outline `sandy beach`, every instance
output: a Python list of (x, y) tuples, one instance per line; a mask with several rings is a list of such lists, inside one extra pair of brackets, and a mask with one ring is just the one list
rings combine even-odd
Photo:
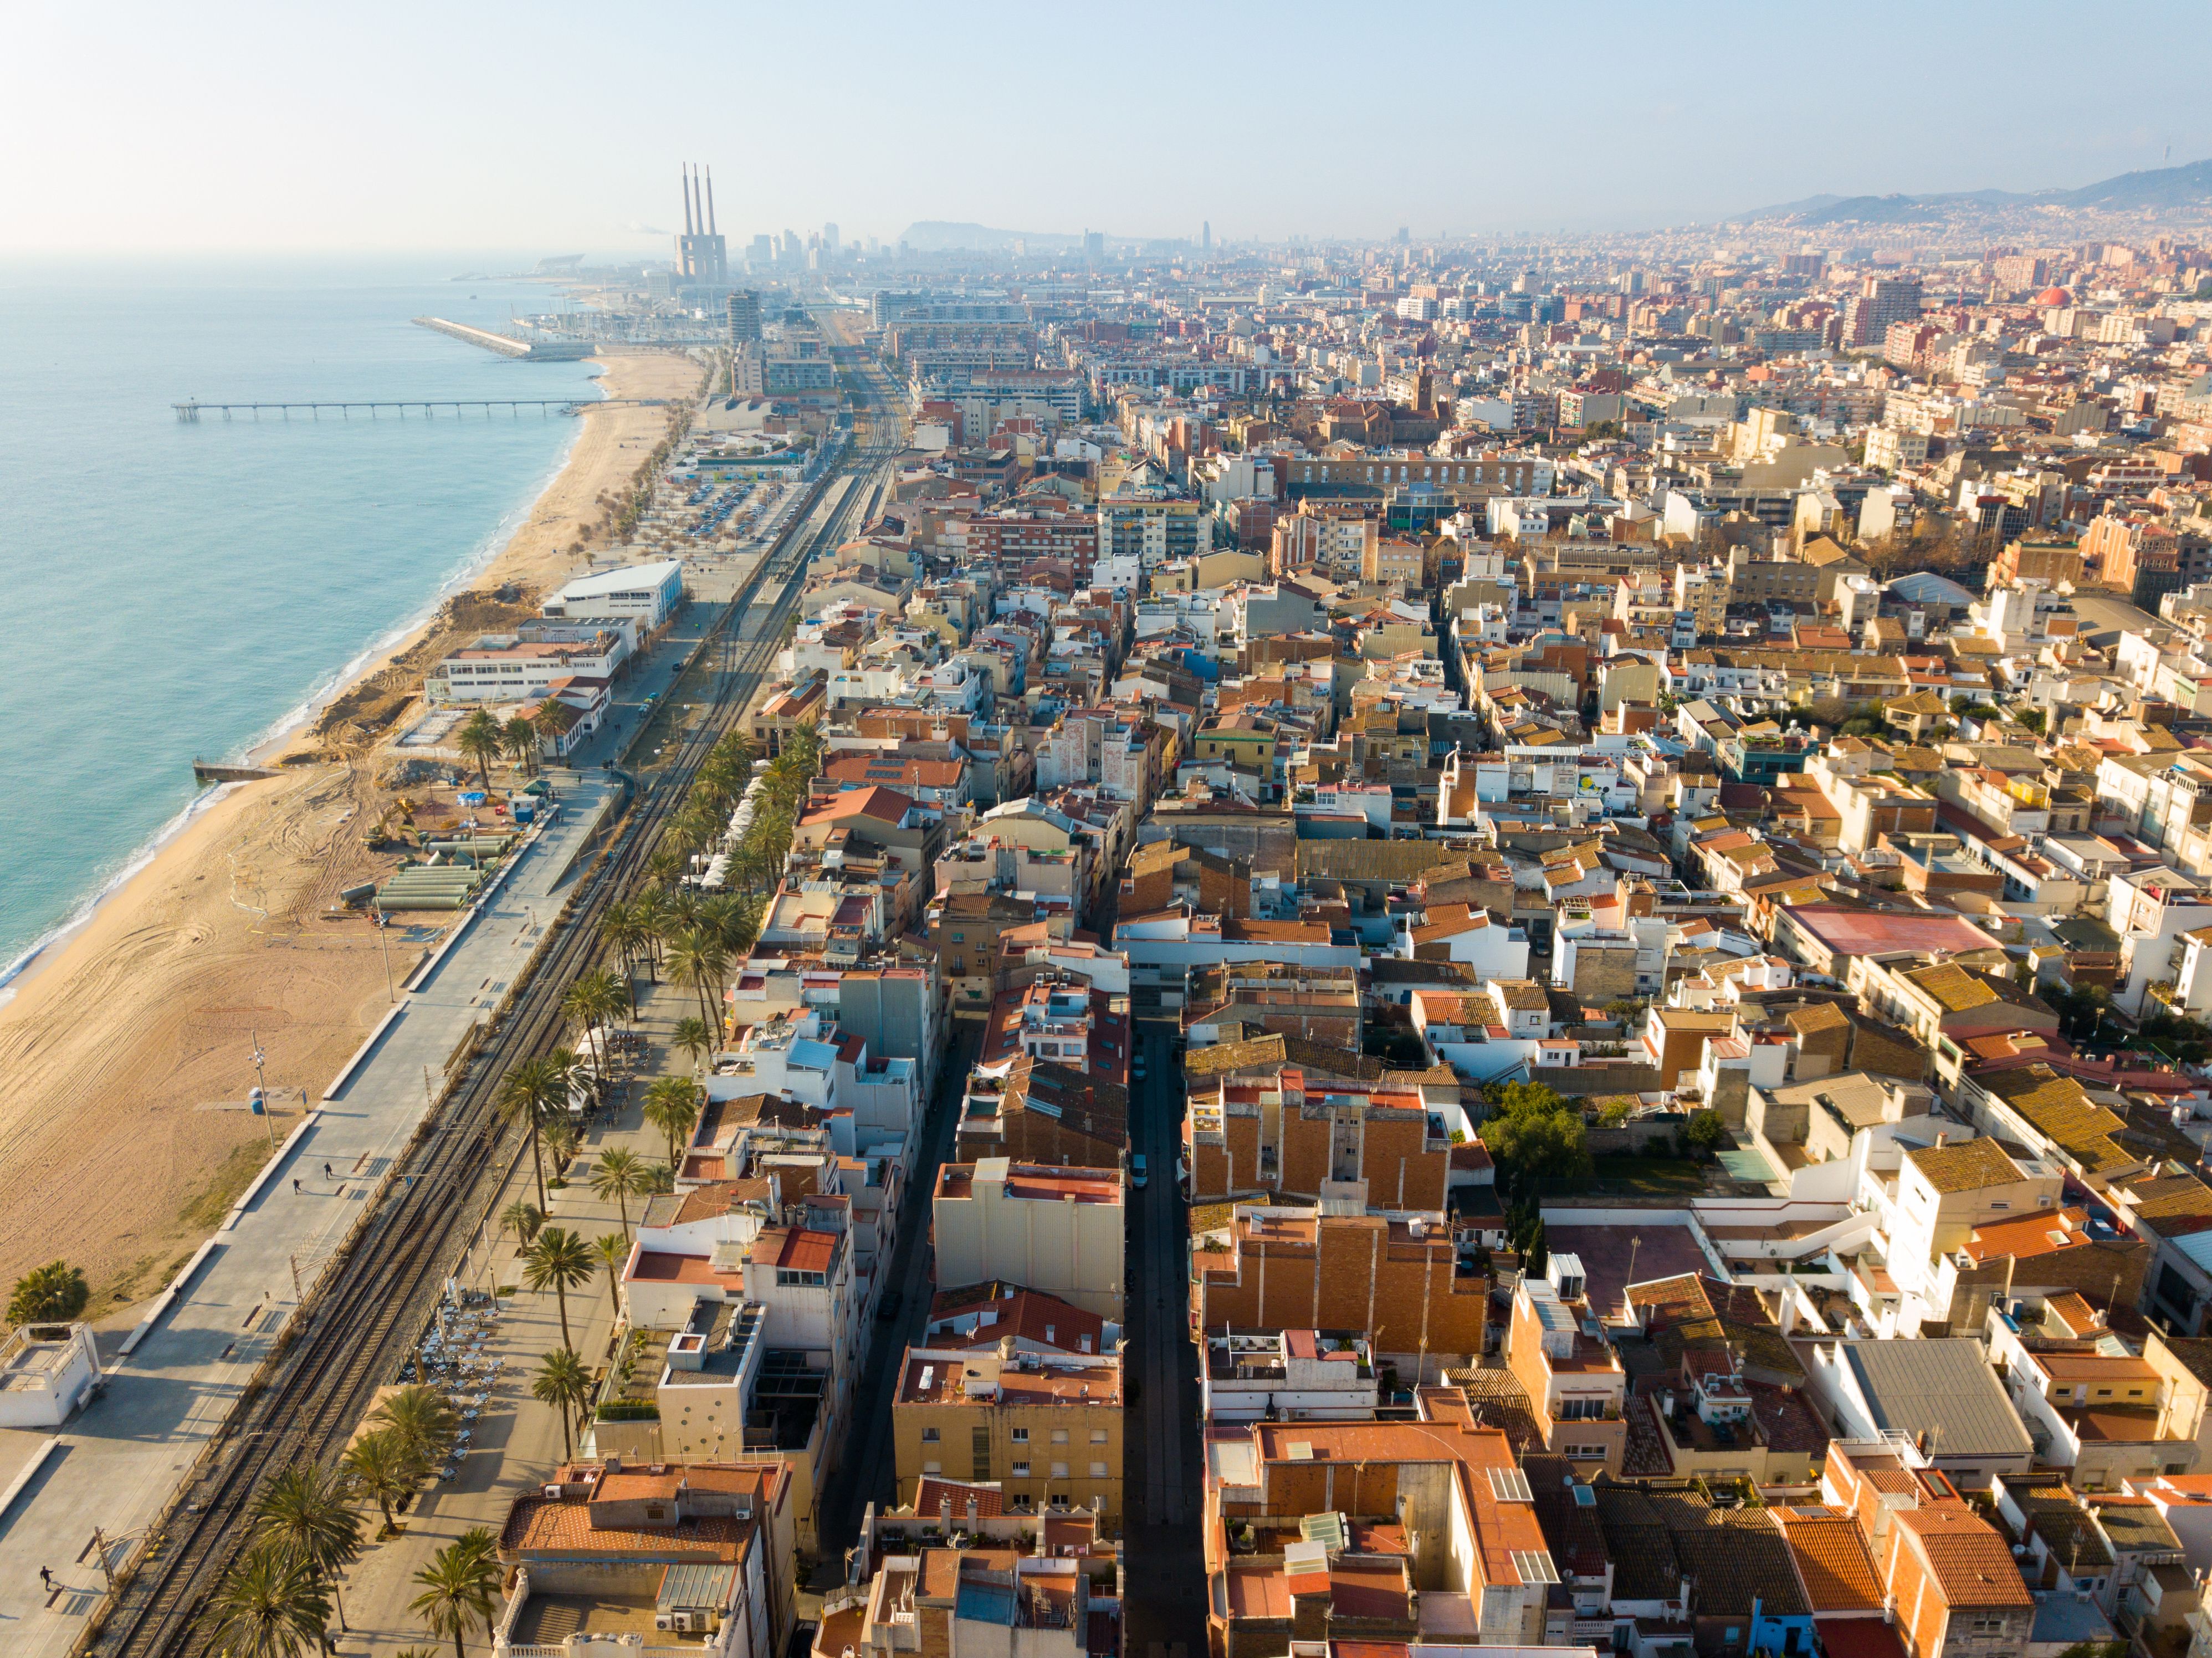
[[(48, 1260), (80, 1266), (94, 1290), (90, 1316), (104, 1323), (126, 1318), (210, 1233), (266, 1155), (269, 1127), (241, 1106), (255, 1079), (251, 1054), (258, 1036), (270, 1091), (279, 1097), (276, 1139), (295, 1121), (301, 1089), (312, 1101), (389, 1006), (383, 950), (364, 918), (331, 911), (340, 890), (381, 876), (397, 859), (367, 849), (362, 831), (385, 809), (374, 752), (418, 686), (422, 668), (464, 635), (534, 611), (538, 593), (583, 567), (580, 541), (603, 546), (605, 509), (665, 433), (670, 410), (638, 407), (590, 414), (567, 463), (503, 550), (426, 624), (258, 759), (283, 768), (276, 778), (236, 786), (196, 817), (77, 932), (35, 963), (0, 1017), (0, 1283)], [(674, 353), (608, 358), (601, 384), (609, 398), (686, 398), (700, 386), (700, 365)], [(422, 952), (392, 939), (392, 967), (402, 977)]]

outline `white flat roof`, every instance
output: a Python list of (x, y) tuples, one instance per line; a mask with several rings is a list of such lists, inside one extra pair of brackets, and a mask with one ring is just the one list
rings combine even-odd
[(662, 586), (672, 577), (680, 577), (683, 560), (672, 559), (632, 566), (612, 571), (578, 578), (564, 586), (559, 595), (564, 601), (632, 592)]

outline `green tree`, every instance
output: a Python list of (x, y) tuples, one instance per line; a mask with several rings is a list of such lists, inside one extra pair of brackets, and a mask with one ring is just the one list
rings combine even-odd
[(672, 1170), (677, 1166), (680, 1145), (689, 1137), (701, 1114), (703, 1091), (696, 1081), (685, 1078), (663, 1077), (656, 1079), (647, 1089), (641, 1111), (646, 1122), (664, 1133), (667, 1145), (667, 1161)]
[(355, 1440), (341, 1460), (340, 1469), (352, 1491), (376, 1503), (382, 1512), (386, 1535), (399, 1530), (392, 1506), (411, 1495), (425, 1476), (425, 1470), (398, 1432), (387, 1429), (369, 1432)]
[(503, 747), (507, 756), (521, 764), (526, 774), (535, 774), (541, 733), (531, 719), (519, 714), (506, 722), (502, 729)]
[(568, 1229), (550, 1226), (541, 1232), (524, 1257), (526, 1283), (537, 1292), (551, 1287), (556, 1292), (564, 1346), (574, 1348), (565, 1302), (567, 1290), (587, 1282), (597, 1269), (597, 1260), (583, 1237)]
[(276, 1543), (307, 1564), (331, 1593), (341, 1631), (347, 1627), (338, 1577), (361, 1553), (360, 1520), (349, 1503), (344, 1476), (302, 1461), (282, 1472), (262, 1493), (254, 1507), (254, 1524), (258, 1538)]
[(1553, 1090), (1542, 1084), (1519, 1082), (1503, 1085), (1492, 1084), (1484, 1090), (1493, 1112), (1482, 1126), (1481, 1139), (1508, 1176), (1514, 1193), (1525, 1196), (1537, 1190), (1540, 1181), (1588, 1174), (1591, 1165), (1586, 1145), (1586, 1130), (1581, 1113)]
[(544, 1124), (556, 1114), (566, 1114), (571, 1087), (568, 1070), (549, 1056), (522, 1060), (509, 1070), (501, 1083), (496, 1105), (502, 1120), (521, 1119), (527, 1126), (540, 1212), (546, 1207), (541, 1135)]
[(527, 1248), (546, 1220), (545, 1212), (523, 1198), (517, 1198), (501, 1212), (499, 1221), (501, 1230), (514, 1235), (519, 1248)]
[(452, 1448), (459, 1425), (458, 1415), (437, 1390), (426, 1383), (407, 1385), (386, 1396), (371, 1413), (371, 1422), (394, 1433), (404, 1451), (425, 1473), (444, 1463)]
[(672, 1033), (672, 1043), (689, 1053), (696, 1070), (714, 1048), (714, 1037), (706, 1022), (695, 1017), (687, 1017), (677, 1022)]
[(15, 1282), (7, 1309), (8, 1321), (13, 1325), (67, 1321), (74, 1319), (86, 1309), (90, 1293), (82, 1270), (58, 1259), (30, 1271)]
[(234, 1563), (216, 1589), (210, 1606), (213, 1639), (226, 1658), (293, 1658), (305, 1643), (324, 1644), (331, 1607), (310, 1564), (271, 1540), (254, 1543)]
[(1692, 1113), (1681, 1133), (1686, 1145), (1700, 1156), (1709, 1156), (1717, 1150), (1726, 1137), (1726, 1127), (1718, 1112), (1706, 1108)]
[(459, 1541), (439, 1551), (428, 1565), (416, 1572), (412, 1580), (422, 1588), (409, 1607), (434, 1634), (452, 1637), (455, 1658), (465, 1658), (465, 1638), (472, 1617), (488, 1617), (495, 1602), (499, 1577), (495, 1562), (487, 1563), (475, 1549), (465, 1549)]
[(489, 763), (506, 753), (506, 741), (503, 726), (487, 711), (479, 710), (465, 723), (456, 735), (455, 744), (463, 756), (478, 766), (481, 783), (486, 791), (489, 790)]
[(489, 1568), (487, 1586), (489, 1595), (483, 1612), (487, 1642), (495, 1643), (496, 1633), (495, 1612), (499, 1610), (505, 1575), (504, 1569), (498, 1558), (498, 1540), (489, 1529), (477, 1526), (462, 1533), (452, 1546), (461, 1560)]
[[(619, 1322), (621, 1309), (619, 1290), (621, 1277), (629, 1258), (629, 1246), (623, 1239), (614, 1235), (603, 1235), (595, 1239), (593, 1248), (601, 1266), (607, 1275), (614, 1317)], [(640, 1175), (649, 1175), (650, 1171), (646, 1165), (640, 1165)]]
[(720, 993), (728, 974), (729, 954), (717, 936), (702, 926), (690, 926), (676, 934), (667, 944), (666, 969), (672, 980), (690, 985), (697, 999), (700, 1017), (715, 1032), (721, 1029)]
[(580, 1357), (566, 1346), (545, 1354), (532, 1383), (532, 1396), (557, 1410), (563, 1432), (564, 1461), (573, 1460), (573, 1427), (590, 1398), (591, 1379)]
[(628, 1148), (614, 1147), (600, 1153), (592, 1177), (592, 1190), (603, 1200), (612, 1199), (617, 1203), (623, 1240), (628, 1240), (627, 1201), (631, 1195), (643, 1195), (647, 1189), (647, 1173), (642, 1160)]

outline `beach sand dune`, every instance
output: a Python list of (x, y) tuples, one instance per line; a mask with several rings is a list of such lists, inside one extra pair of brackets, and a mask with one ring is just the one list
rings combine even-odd
[[(313, 1101), (388, 1006), (383, 951), (362, 917), (331, 918), (338, 891), (389, 870), (395, 859), (367, 850), (362, 831), (384, 809), (368, 742), (390, 727), (374, 719), (370, 731), (343, 720), (319, 737), (314, 723), (282, 744), (283, 775), (236, 787), (198, 817), (26, 981), (0, 1020), (0, 1286), (42, 1261), (63, 1258), (83, 1268), (94, 1290), (94, 1318), (124, 1320), (216, 1225), (267, 1153), (268, 1127), (237, 1106), (253, 1084), (252, 1044), (259, 1037), (270, 1093), (290, 1098), (273, 1123), (278, 1139), (296, 1120), (301, 1089)], [(662, 437), (666, 411), (641, 408), (591, 414), (566, 465), (507, 547), (470, 586), (480, 603), (507, 582), (533, 594), (580, 565), (570, 549)], [(609, 396), (684, 398), (699, 386), (699, 365), (676, 355), (613, 358), (605, 381)], [(481, 617), (465, 602), (395, 652), (394, 685), (419, 677), (419, 660)], [(422, 951), (393, 944), (392, 965), (403, 978)]]

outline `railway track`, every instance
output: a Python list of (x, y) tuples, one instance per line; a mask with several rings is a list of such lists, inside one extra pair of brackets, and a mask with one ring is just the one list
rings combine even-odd
[[(507, 1013), (433, 1111), (353, 1244), (287, 1333), (275, 1370), (218, 1434), (83, 1651), (139, 1658), (194, 1658), (210, 1648), (198, 1614), (244, 1540), (252, 1503), (269, 1478), (302, 1460), (327, 1465), (343, 1450), (379, 1386), (392, 1380), (432, 1315), (442, 1284), (480, 1231), (527, 1146), (524, 1134), (499, 1122), (495, 1101), (500, 1081), (516, 1061), (553, 1048), (565, 1026), (560, 1004), (568, 985), (602, 954), (597, 924), (607, 904), (639, 886), (653, 848), (714, 744), (742, 714), (779, 651), (783, 624), (799, 604), (805, 569), (815, 553), (836, 546), (882, 495), (898, 444), (893, 440), (854, 448), (833, 489), (842, 489), (817, 530), (797, 535), (726, 608), (709, 636), (718, 659), (714, 696), (672, 757), (636, 794), (611, 841), (589, 865)], [(780, 582), (765, 613), (757, 608), (760, 590)]]

